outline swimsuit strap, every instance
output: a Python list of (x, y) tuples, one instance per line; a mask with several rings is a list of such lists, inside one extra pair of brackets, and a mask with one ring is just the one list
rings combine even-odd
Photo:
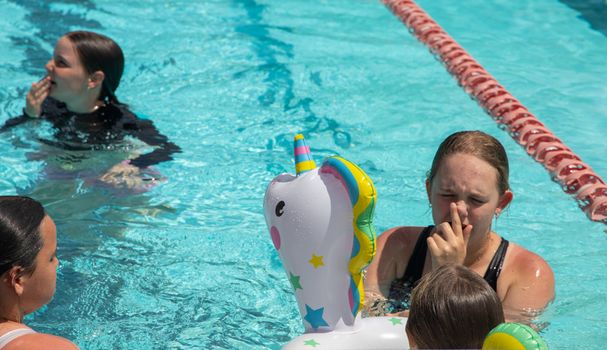
[(412, 254), (408, 262), (407, 267), (403, 276), (399, 280), (403, 282), (410, 281), (412, 286), (416, 284), (421, 277), (423, 272), (427, 251), (427, 239), (431, 232), (434, 227), (435, 226), (431, 225), (423, 229), (421, 233), (418, 238)]
[(510, 242), (502, 237), (500, 244), (489, 265), (483, 277), (496, 292), (497, 290), (497, 280), (501, 272), (505, 258), (506, 252)]
[[(427, 239), (435, 226), (431, 225), (424, 228), (424, 229), (418, 238), (412, 254), (410, 257), (407, 267), (403, 276), (396, 281), (403, 283), (410, 282), (414, 287), (422, 276), (428, 247), (427, 246)], [(500, 244), (489, 265), (483, 277), (496, 292), (497, 288), (497, 280), (501, 272), (505, 258), (506, 253), (510, 242), (502, 237)]]
[(0, 336), (0, 349), (4, 348), (6, 345), (15, 339), (19, 337), (24, 335), (36, 333), (35, 331), (29, 328), (20, 328), (8, 332)]

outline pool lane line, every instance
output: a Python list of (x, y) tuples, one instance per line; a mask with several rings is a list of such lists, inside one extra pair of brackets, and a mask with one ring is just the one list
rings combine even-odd
[(400, 19), (417, 39), (426, 45), (433, 54), (442, 61), (449, 73), (457, 80), (459, 85), (489, 114), (499, 127), (508, 133), (532, 157), (546, 168), (553, 180), (559, 184), (564, 192), (573, 196), (590, 220), (607, 224), (607, 184), (585, 163), (518, 100), (512, 95), (451, 37), (420, 7), (413, 0), (382, 0), (385, 5)]

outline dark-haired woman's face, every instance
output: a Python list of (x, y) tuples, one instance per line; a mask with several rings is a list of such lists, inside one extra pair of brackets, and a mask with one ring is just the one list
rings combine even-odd
[(66, 37), (62, 37), (57, 43), (54, 50), (53, 56), (46, 65), (45, 67), (51, 80), (50, 96), (69, 105), (67, 106), (78, 104), (80, 100), (84, 98), (88, 89), (89, 75), (85, 70), (75, 49), (71, 41)]
[(34, 272), (28, 276), (24, 276), (24, 285), (23, 294), (21, 298), (23, 308), (26, 314), (36, 310), (50, 301), (54, 295), (56, 283), (56, 273), (59, 262), (56, 255), (57, 242), (56, 237), (56, 227), (52, 219), (47, 214), (44, 218), (40, 226), (40, 232), (43, 242), (43, 246), (36, 258)]

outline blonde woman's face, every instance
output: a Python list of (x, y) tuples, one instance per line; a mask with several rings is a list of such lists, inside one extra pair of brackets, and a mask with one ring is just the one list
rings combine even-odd
[(456, 203), (462, 225), (473, 225), (471, 240), (480, 235), (490, 232), (492, 220), (501, 198), (497, 183), (497, 170), (484, 160), (468, 154), (456, 153), (445, 158), (439, 168), (432, 182), (427, 185), (429, 199), (432, 206), (433, 221), (437, 225), (443, 222), (450, 222), (451, 218), (449, 209), (450, 203)]

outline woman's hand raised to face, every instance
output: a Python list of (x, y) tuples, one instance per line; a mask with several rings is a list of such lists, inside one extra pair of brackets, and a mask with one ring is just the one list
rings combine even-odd
[(42, 104), (48, 95), (50, 91), (51, 83), (51, 79), (48, 75), (41, 80), (35, 83), (33, 83), (26, 97), (26, 104), (25, 113), (30, 117), (34, 117), (36, 118), (40, 116)]
[(427, 238), (428, 247), (431, 254), (432, 262), (432, 270), (438, 267), (448, 263), (463, 264), (466, 257), (468, 241), (473, 227), (469, 225), (462, 227), (461, 221), (456, 204), (451, 202), (450, 209), (451, 222), (443, 222), (436, 227), (434, 233)]

